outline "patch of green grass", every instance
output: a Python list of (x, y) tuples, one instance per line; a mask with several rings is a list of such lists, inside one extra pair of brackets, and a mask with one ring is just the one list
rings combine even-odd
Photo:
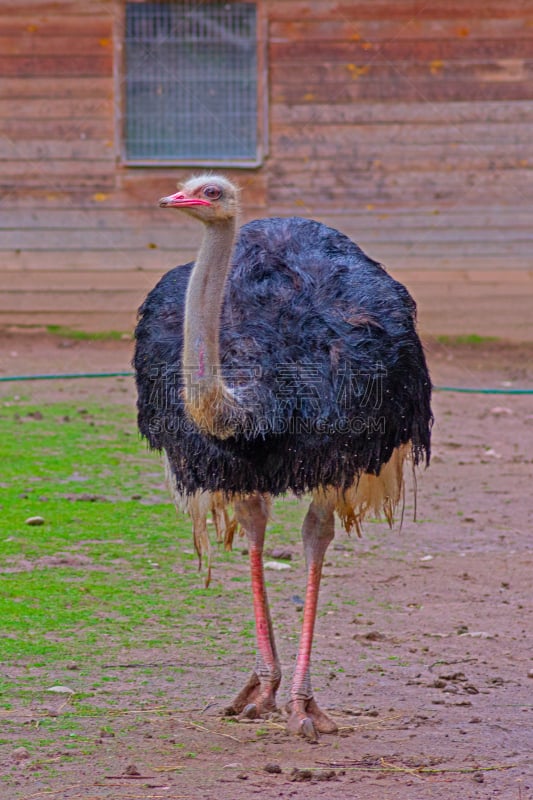
[[(209, 653), (225, 652), (215, 631), (209, 636), (196, 622), (216, 616), (219, 610), (248, 595), (248, 580), (205, 590), (192, 548), (190, 522), (177, 514), (168, 499), (159, 456), (148, 452), (136, 431), (133, 411), (122, 407), (93, 405), (77, 409), (61, 403), (45, 407), (5, 402), (0, 408), (0, 436), (4, 450), (0, 488), (1, 534), (0, 638), (3, 662), (38, 667), (45, 672), (49, 666), (72, 660), (83, 663), (88, 652), (91, 659), (113, 661), (113, 653), (127, 653), (128, 649), (200, 644)], [(43, 525), (27, 525), (27, 518), (41, 516)], [(254, 632), (246, 625), (242, 635), (250, 639)], [(236, 557), (231, 554), (220, 554), (221, 561)]]
[(492, 342), (497, 342), (499, 337), (488, 336), (484, 336), (476, 334), (461, 334), (459, 335), (440, 335), (436, 337), (437, 341), (442, 344), (451, 346), (456, 345), (480, 345)]
[(48, 333), (65, 338), (76, 340), (91, 340), (98, 341), (121, 340), (125, 338), (130, 338), (131, 334), (113, 330), (108, 331), (90, 332), (74, 329), (67, 326), (57, 325), (47, 325), (46, 329)]

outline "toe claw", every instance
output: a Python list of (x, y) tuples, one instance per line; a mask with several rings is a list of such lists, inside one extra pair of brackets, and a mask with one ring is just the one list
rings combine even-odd
[(302, 736), (312, 743), (316, 743), (318, 741), (318, 737), (314, 726), (312, 721), (308, 716), (301, 721), (300, 728), (300, 732)]
[(244, 708), (240, 714), (238, 718), (253, 720), (259, 717), (257, 706), (255, 703), (248, 703)]

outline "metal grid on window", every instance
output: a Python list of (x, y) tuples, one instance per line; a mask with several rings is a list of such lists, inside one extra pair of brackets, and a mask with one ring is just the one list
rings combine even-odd
[(125, 116), (124, 125), (125, 153), (127, 161), (208, 163), (225, 162), (256, 162), (258, 158), (258, 132), (256, 4), (251, 2), (200, 2), (196, 0), (169, 0), (165, 2), (130, 2), (126, 4), (125, 51)]

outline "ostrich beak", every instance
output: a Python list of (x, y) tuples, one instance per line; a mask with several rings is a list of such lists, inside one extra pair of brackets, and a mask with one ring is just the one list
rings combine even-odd
[(163, 208), (168, 207), (184, 208), (201, 205), (204, 206), (209, 206), (213, 205), (207, 200), (188, 196), (181, 192), (179, 192), (172, 195), (164, 197), (159, 200), (159, 206)]

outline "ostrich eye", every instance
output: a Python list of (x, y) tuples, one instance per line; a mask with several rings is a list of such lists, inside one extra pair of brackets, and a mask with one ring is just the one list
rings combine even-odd
[(222, 194), (220, 188), (214, 185), (209, 185), (204, 188), (203, 191), (204, 196), (211, 200), (216, 200), (220, 198)]

